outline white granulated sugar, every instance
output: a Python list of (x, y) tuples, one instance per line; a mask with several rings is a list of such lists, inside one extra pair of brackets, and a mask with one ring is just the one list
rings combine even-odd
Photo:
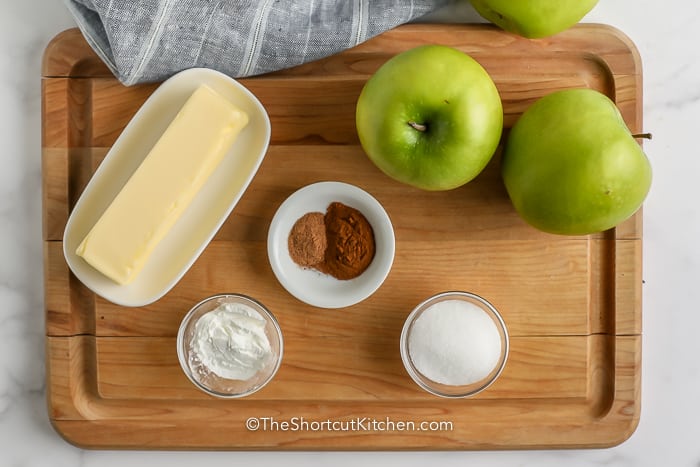
[(501, 340), (497, 326), (486, 312), (473, 303), (459, 300), (446, 300), (432, 305), (423, 312), (413, 324), (408, 341), (408, 350), (412, 361), (418, 371), (431, 380), (446, 385), (465, 385), (474, 383), (483, 379), (489, 375), (498, 363), (501, 352)]

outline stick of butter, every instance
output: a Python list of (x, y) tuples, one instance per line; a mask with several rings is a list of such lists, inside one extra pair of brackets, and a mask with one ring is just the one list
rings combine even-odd
[(240, 132), (248, 123), (248, 115), (206, 85), (202, 85), (192, 94), (146, 157), (83, 240), (75, 252), (96, 269), (116, 282), (123, 285), (130, 283), (142, 269), (155, 247), (165, 236), (226, 154)]

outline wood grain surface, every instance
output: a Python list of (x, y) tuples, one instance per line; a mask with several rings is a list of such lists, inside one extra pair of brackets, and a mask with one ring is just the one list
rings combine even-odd
[[(122, 308), (95, 296), (70, 273), (62, 254), (62, 234), (71, 209), (112, 143), (157, 84), (121, 86), (74, 29), (59, 34), (46, 48), (42, 73), (43, 199), (48, 414), (56, 430), (72, 443), (87, 448), (180, 449), (460, 449), (506, 449), (604, 447), (624, 442), (636, 428), (640, 411), (642, 242), (641, 212), (611, 231), (589, 236), (568, 237), (545, 234), (525, 225), (513, 210), (499, 176), (499, 153), (479, 177), (464, 187), (447, 192), (428, 193), (393, 182), (371, 164), (359, 145), (354, 124), (354, 105), (365, 80), (395, 53), (425, 43), (446, 43), (470, 54), (490, 72), (503, 99), (506, 128), (537, 98), (560, 88), (583, 87), (598, 89), (614, 99), (632, 131), (642, 131), (641, 62), (634, 46), (621, 32), (603, 25), (580, 25), (550, 39), (526, 40), (485, 25), (419, 25), (401, 26), (345, 52), (289, 70), (241, 80), (263, 102), (272, 120), (272, 144), (255, 179), (212, 243), (176, 287), (157, 303), (141, 308)], [(335, 311), (309, 307), (290, 296), (275, 279), (266, 257), (266, 233), (275, 210), (295, 189), (320, 180), (341, 180), (368, 190), (384, 205), (396, 229), (396, 259), (388, 279), (372, 297), (354, 306)], [(470, 399), (447, 400), (420, 391), (402, 367), (398, 342), (404, 319), (415, 305), (434, 293), (456, 289), (482, 294), (501, 311), (511, 336), (511, 351), (504, 373), (490, 389)], [(184, 376), (177, 361), (175, 338), (180, 320), (191, 306), (206, 296), (223, 292), (245, 293), (262, 301), (278, 318), (286, 341), (283, 363), (274, 380), (258, 393), (240, 400), (220, 400), (201, 393)], [(262, 421), (257, 431), (245, 426), (251, 416)]]

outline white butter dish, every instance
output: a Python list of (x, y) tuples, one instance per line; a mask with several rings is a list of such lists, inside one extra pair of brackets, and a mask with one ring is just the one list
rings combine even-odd
[[(256, 173), (266, 153), (269, 144), (271, 128), (267, 112), (255, 96), (237, 81), (219, 72), (210, 69), (194, 68), (179, 73), (162, 83), (136, 113), (109, 151), (84, 190), (69, 217), (63, 237), (63, 250), (68, 265), (77, 278), (96, 294), (116, 304), (126, 306), (143, 306), (156, 301), (172, 289), (197, 259), (235, 207)], [(76, 254), (77, 247), (149, 152), (187, 100), (197, 88), (204, 83), (248, 114), (249, 121), (219, 165), (165, 237), (156, 246), (143, 269), (130, 284), (120, 285), (105, 276)]]

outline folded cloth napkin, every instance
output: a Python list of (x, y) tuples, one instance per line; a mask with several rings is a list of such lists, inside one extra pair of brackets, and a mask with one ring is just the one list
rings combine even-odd
[(139, 0), (64, 0), (89, 44), (124, 85), (162, 80), (181, 70), (194, 67), (213, 68), (234, 77), (245, 77), (282, 69), (318, 59), (352, 47), (384, 31), (422, 16), (447, 4), (449, 0)]

